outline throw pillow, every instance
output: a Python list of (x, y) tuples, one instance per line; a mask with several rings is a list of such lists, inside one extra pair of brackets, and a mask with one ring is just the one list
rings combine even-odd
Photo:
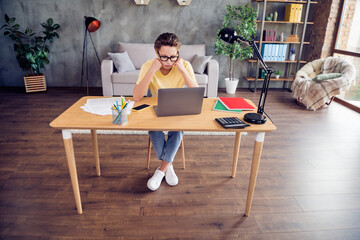
[(320, 81), (332, 79), (337, 78), (342, 76), (341, 73), (330, 73), (326, 74), (320, 74), (313, 78), (312, 80), (316, 81)]
[(121, 53), (108, 53), (108, 54), (111, 58), (113, 61), (116, 68), (119, 73), (122, 72), (126, 72), (136, 70), (133, 64), (126, 51), (125, 51)]
[(196, 55), (191, 63), (191, 64), (195, 73), (202, 74), (204, 73), (207, 63), (209, 62), (212, 57), (213, 56), (202, 56)]

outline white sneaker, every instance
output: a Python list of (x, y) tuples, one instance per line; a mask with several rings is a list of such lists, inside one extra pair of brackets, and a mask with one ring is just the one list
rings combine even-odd
[(178, 184), (178, 178), (174, 171), (173, 166), (174, 165), (170, 164), (167, 169), (165, 173), (165, 177), (166, 181), (170, 186), (174, 186)]
[(159, 188), (163, 178), (164, 178), (165, 174), (163, 171), (159, 170), (159, 167), (158, 167), (155, 172), (153, 176), (148, 180), (147, 185), (148, 188), (153, 191), (157, 190)]

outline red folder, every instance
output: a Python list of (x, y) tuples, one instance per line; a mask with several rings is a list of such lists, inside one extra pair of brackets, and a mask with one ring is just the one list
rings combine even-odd
[(218, 98), (225, 107), (230, 110), (255, 110), (255, 108), (244, 99), (240, 97), (220, 97)]

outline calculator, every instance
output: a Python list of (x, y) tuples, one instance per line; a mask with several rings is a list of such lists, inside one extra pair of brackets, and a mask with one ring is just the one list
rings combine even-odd
[(242, 128), (250, 126), (251, 125), (247, 124), (241, 120), (237, 117), (226, 117), (224, 118), (215, 118), (215, 119), (222, 127), (227, 128)]

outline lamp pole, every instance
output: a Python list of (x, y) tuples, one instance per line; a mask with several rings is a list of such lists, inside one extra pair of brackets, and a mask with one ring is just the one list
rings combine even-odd
[(81, 86), (82, 88), (83, 78), (84, 59), (84, 55), (85, 55), (86, 63), (86, 81), (87, 91), (87, 95), (89, 95), (89, 91), (88, 72), (88, 62), (87, 41), (87, 32), (89, 32), (90, 39), (94, 48), (99, 64), (100, 65), (101, 64), (100, 61), (98, 54), (91, 36), (91, 32), (93, 32), (97, 31), (100, 27), (101, 23), (97, 19), (92, 17), (88, 17), (84, 16), (85, 29), (83, 47), (82, 63), (81, 78)]

